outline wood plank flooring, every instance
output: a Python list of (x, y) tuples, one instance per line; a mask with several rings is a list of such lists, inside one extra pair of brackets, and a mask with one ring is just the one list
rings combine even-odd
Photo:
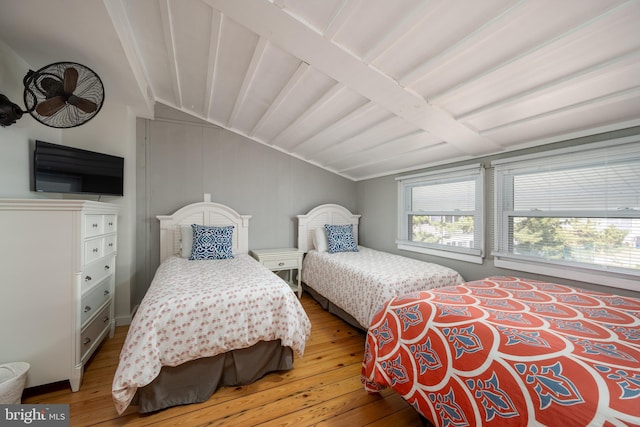
[(111, 386), (117, 365), (119, 354), (127, 333), (127, 326), (118, 327), (114, 337), (104, 342), (87, 366), (80, 391), (72, 393), (67, 382), (24, 390), (23, 403), (42, 404), (70, 404), (71, 426), (146, 426), (150, 425), (195, 426), (369, 426), (373, 427), (392, 426), (423, 426), (422, 422), (417, 412), (393, 391), (387, 389), (378, 395), (365, 393), (359, 379), (365, 338), (363, 334), (323, 309), (308, 294), (303, 294), (301, 301), (312, 323), (312, 333), (307, 343), (304, 357), (294, 359), (294, 368), (289, 371), (269, 374), (256, 382), (246, 386), (220, 388), (207, 402), (176, 407), (146, 415), (138, 414), (135, 407), (129, 407), (122, 416), (118, 416), (111, 398)]

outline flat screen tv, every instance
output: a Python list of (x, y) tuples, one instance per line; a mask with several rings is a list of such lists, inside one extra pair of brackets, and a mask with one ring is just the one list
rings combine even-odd
[(34, 191), (39, 192), (48, 192), (123, 196), (123, 176), (124, 158), (106, 154), (69, 147), (36, 140), (33, 160), (34, 182)]

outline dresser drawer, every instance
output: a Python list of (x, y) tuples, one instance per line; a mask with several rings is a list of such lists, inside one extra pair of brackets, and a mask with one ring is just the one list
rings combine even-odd
[(283, 258), (275, 260), (267, 260), (263, 261), (263, 265), (270, 269), (293, 269), (298, 268), (298, 257), (293, 257), (291, 258)]
[(103, 215), (97, 215), (92, 214), (88, 215), (85, 215), (85, 228), (84, 226), (85, 233), (85, 237), (88, 237), (100, 235), (104, 233), (104, 226)]
[(111, 278), (107, 278), (88, 292), (82, 297), (81, 310), (81, 324), (84, 325), (86, 321), (90, 319), (103, 304), (111, 299), (111, 284), (112, 282)]
[(91, 237), (111, 233), (117, 231), (117, 215), (113, 215), (109, 214), (107, 215), (89, 214), (85, 216), (85, 226), (84, 224), (85, 237)]
[(105, 234), (115, 232), (117, 229), (117, 215), (104, 215), (103, 218), (103, 230)]
[(88, 264), (104, 256), (104, 238), (93, 238), (85, 241), (84, 246), (84, 263)]
[(81, 334), (81, 339), (80, 343), (81, 347), (81, 355), (82, 363), (84, 363), (91, 354), (100, 340), (105, 334), (111, 323), (111, 319), (110, 312), (111, 304), (108, 304), (101, 310), (95, 318), (84, 330)]
[(90, 288), (104, 279), (114, 271), (114, 255), (110, 255), (89, 264), (87, 264), (83, 270), (82, 286), (83, 290)]
[(116, 248), (116, 236), (115, 234), (111, 234), (104, 237), (104, 244), (103, 248), (104, 250), (104, 254), (107, 255), (112, 253), (115, 252)]

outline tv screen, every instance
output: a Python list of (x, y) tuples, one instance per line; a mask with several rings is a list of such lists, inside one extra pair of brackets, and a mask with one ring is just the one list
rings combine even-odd
[(34, 190), (38, 192), (72, 193), (79, 194), (114, 195), (123, 196), (123, 176), (124, 158), (60, 145), (37, 140), (35, 144), (34, 157)]

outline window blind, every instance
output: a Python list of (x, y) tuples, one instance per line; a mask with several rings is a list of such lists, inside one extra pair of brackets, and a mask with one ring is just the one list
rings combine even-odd
[[(398, 182), (399, 204), (398, 247), (402, 249), (428, 253), (476, 262), (482, 259), (484, 229), (483, 224), (483, 184), (484, 170), (479, 163), (459, 168), (453, 168), (429, 173), (397, 178)], [(462, 257), (451, 254), (462, 254)]]
[(545, 263), (640, 275), (640, 141), (634, 138), (577, 147), (560, 152), (551, 151), (535, 156), (494, 162), (496, 195), (495, 255), (504, 258), (532, 259)]

